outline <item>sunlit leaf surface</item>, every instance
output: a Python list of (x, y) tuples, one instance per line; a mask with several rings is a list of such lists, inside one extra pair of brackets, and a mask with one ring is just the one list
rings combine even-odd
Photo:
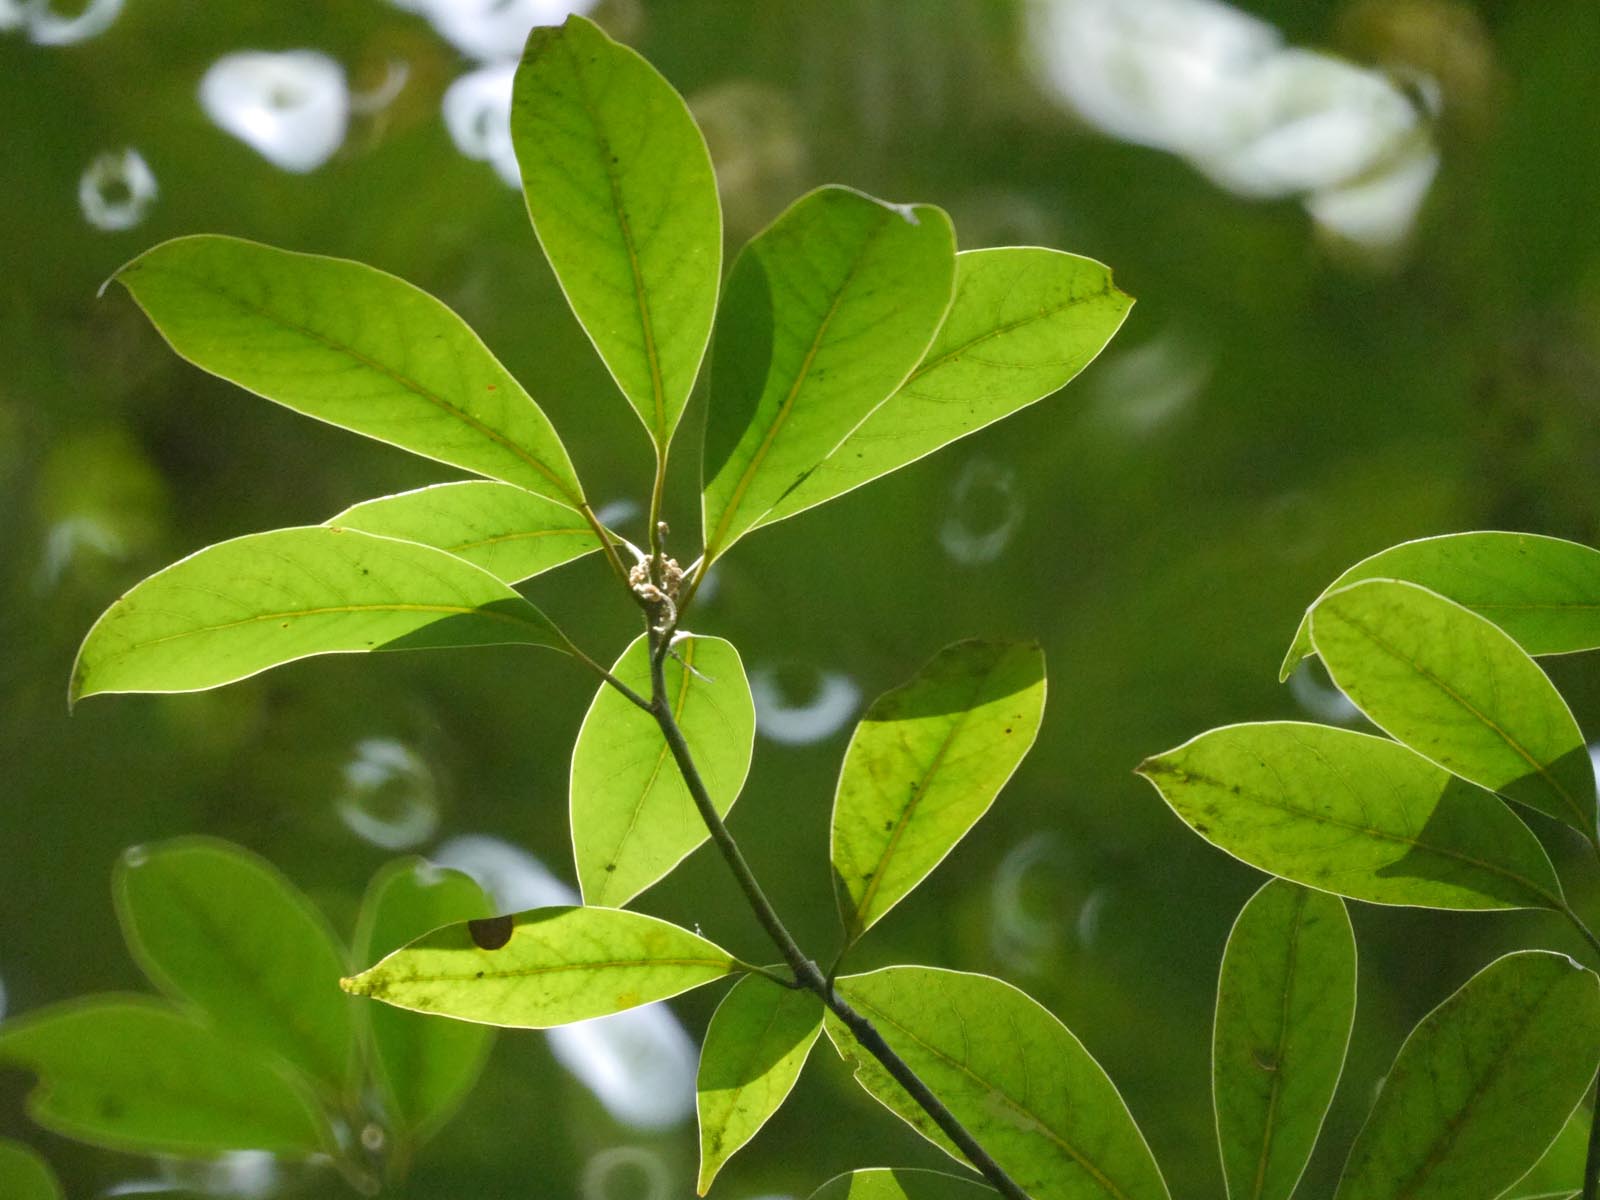
[(0, 1194), (15, 1200), (62, 1200), (63, 1193), (59, 1182), (47, 1161), (29, 1147), (19, 1142), (0, 1139)]
[[(573, 754), (571, 781), (571, 822), (578, 877), (585, 901), (592, 904), (621, 906), (666, 875), (709, 835), (654, 718), (602, 683), (582, 724)], [(737, 650), (723, 639), (697, 637), (681, 640), (664, 666), (669, 700), (717, 811), (726, 816), (744, 783), (752, 756), (755, 719), (750, 689)], [(643, 634), (627, 648), (612, 669), (614, 676), (641, 694), (650, 694), (649, 646)]]
[(542, 612), (488, 572), (434, 548), (353, 531), (314, 526), (249, 535), (210, 546), (145, 579), (110, 607), (89, 631), (74, 665), (72, 699), (104, 692), (182, 692), (216, 687), (315, 654), (507, 644), (565, 648), (564, 640)]
[(993, 1189), (975, 1181), (927, 1170), (899, 1168), (869, 1168), (851, 1172), (831, 1180), (811, 1196), (809, 1200), (979, 1200), (983, 1197), (998, 1195)]
[(669, 997), (734, 972), (735, 962), (726, 952), (689, 931), (653, 917), (616, 909), (556, 906), (448, 926), (416, 940), (343, 984), (348, 991), (408, 1009), (507, 1027), (546, 1028), (615, 1012)]
[(1288, 1200), (1306, 1167), (1343, 1069), (1356, 1005), (1356, 944), (1344, 904), (1337, 898), (1276, 879), (1265, 885), (1246, 905), (1230, 933), (1221, 966), (1213, 1041), (1213, 1094), (1225, 1181), (1230, 1200)]
[(1356, 732), (1295, 721), (1233, 725), (1208, 732), (1139, 766), (1180, 818), (1212, 844), (1259, 869), (1305, 885), (1368, 902), (1456, 909), (1561, 908), (1561, 889), (1550, 861), (1533, 833), (1496, 797), (1453, 776), (1393, 741)]
[(711, 330), (721, 270), (722, 230), (718, 193), (706, 144), (680, 96), (648, 62), (582, 17), (573, 16), (561, 27), (537, 27), (529, 39), (515, 83), (511, 127), (527, 205), (537, 236), (575, 312), (617, 382), (660, 448), (670, 440), (696, 377)]
[(1391, 580), (1367, 580), (1328, 594), (1311, 613), (1312, 641), (1335, 683), (1374, 723), (1414, 750), (1458, 775), (1572, 825), (1592, 841), (1596, 833), (1595, 771), (1582, 735), (1566, 703), (1544, 672), (1510, 637), (1486, 619), (1417, 585)]
[(1482, 970), (1422, 1021), (1407, 1038), (1350, 1153), (1335, 1200), (1492, 1200), (1525, 1173), (1548, 1148), (1588, 1089), (1600, 1060), (1600, 979), (1563, 955), (1531, 951), (1506, 955)]

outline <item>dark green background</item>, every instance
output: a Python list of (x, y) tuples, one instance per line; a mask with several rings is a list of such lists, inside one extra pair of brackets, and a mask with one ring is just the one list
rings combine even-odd
[[(1401, 538), (1475, 527), (1523, 529), (1595, 542), (1600, 451), (1600, 11), (1591, 0), (1252, 3), (1292, 41), (1369, 60), (1386, 52), (1442, 79), (1441, 168), (1408, 255), (1377, 266), (1327, 244), (1295, 201), (1252, 202), (1221, 191), (1175, 158), (1093, 134), (1030, 83), (1020, 9), (1000, 0), (630, 0), (599, 10), (707, 115), (720, 165), (751, 181), (726, 198), (731, 238), (746, 238), (803, 188), (829, 180), (950, 209), (964, 246), (1035, 240), (1101, 258), (1140, 302), (1112, 348), (1062, 395), (892, 478), (748, 539), (691, 625), (735, 640), (750, 665), (846, 671), (869, 697), (899, 682), (941, 645), (970, 635), (1039, 636), (1048, 652), (1052, 687), (1040, 743), (990, 817), (861, 950), (860, 967), (911, 960), (1005, 974), (1063, 1017), (1119, 1083), (1178, 1197), (1220, 1196), (1208, 1087), (1211, 992), (1227, 927), (1260, 878), (1189, 834), (1130, 770), (1142, 759), (1217, 723), (1309, 715), (1274, 677), (1301, 608), (1344, 566)], [(114, 267), (154, 241), (203, 229), (361, 259), (406, 276), (460, 310), (553, 416), (597, 500), (642, 496), (646, 439), (565, 308), (513, 190), (454, 150), (438, 115), (439, 94), (468, 65), (422, 21), (374, 0), (135, 0), (102, 37), (56, 49), (0, 34), (0, 650), (0, 973), (10, 1014), (85, 992), (143, 986), (115, 930), (106, 878), (125, 845), (196, 830), (237, 839), (275, 860), (347, 930), (364, 880), (386, 857), (336, 818), (342, 768), (362, 738), (393, 737), (417, 750), (438, 783), (442, 834), (481, 830), (518, 842), (570, 879), (565, 796), (568, 755), (593, 682), (552, 655), (518, 650), (311, 660), (212, 694), (93, 699), (68, 718), (64, 694), (73, 651), (95, 615), (140, 577), (211, 540), (318, 520), (359, 499), (446, 477), (420, 460), (307, 421), (204, 376), (174, 358), (123, 294), (94, 295)], [(693, 1130), (644, 1136), (613, 1124), (532, 1033), (505, 1036), (475, 1097), (419, 1161), (411, 1195), (578, 1196), (585, 1160), (609, 1145), (648, 1144), (690, 1192)], [(1363, 955), (1355, 1045), (1325, 1140), (1301, 1194), (1322, 1197), (1405, 1028), (1499, 950), (1524, 941), (1577, 950), (1552, 917), (1444, 916), (1352, 906)], [(411, 81), (382, 119), (356, 118), (341, 153), (310, 176), (284, 174), (209, 123), (194, 100), (199, 75), (221, 53), (244, 49), (322, 49), (368, 86), (398, 57)], [(827, 813), (844, 733), (804, 749), (764, 741), (732, 826), (804, 945), (827, 955), (838, 936), (826, 871)], [(801, 1195), (851, 1165), (937, 1165), (941, 1157), (862, 1095), (823, 1047), (788, 1107), (722, 1177), (718, 1196)], [(722, 866), (703, 850), (643, 902), (754, 959), (769, 953)], [(1003, 554), (985, 567), (954, 563), (939, 543), (960, 474), (1013, 470), (1023, 516)], [(78, 175), (98, 152), (129, 144), (142, 151), (162, 188), (143, 225), (111, 235), (85, 225), (75, 203)], [(592, 559), (533, 582), (529, 592), (600, 658), (621, 650), (635, 619)], [(40, 1146), (79, 1196), (148, 1169), (38, 1132), (23, 1115), (24, 1077), (0, 1073), (0, 1132)], [(1182, 345), (1197, 387), (1167, 412), (1140, 349)], [(1586, 726), (1600, 730), (1600, 697), (1588, 659), (1550, 664)], [(1579, 907), (1594, 917), (1600, 898), (1568, 841), (1541, 825)], [(686, 444), (671, 516), (685, 550), (698, 516)], [(63, 529), (99, 529), (115, 552), (85, 544), (52, 571)], [(717, 996), (705, 990), (674, 1004), (697, 1036)], [(310, 1175), (302, 1194), (337, 1194), (332, 1175)]]

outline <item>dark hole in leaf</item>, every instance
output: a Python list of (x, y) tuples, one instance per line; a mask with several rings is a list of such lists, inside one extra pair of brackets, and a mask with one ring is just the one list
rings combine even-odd
[(493, 950), (503, 947), (510, 940), (514, 925), (512, 915), (503, 915), (498, 917), (468, 920), (469, 935), (480, 949)]

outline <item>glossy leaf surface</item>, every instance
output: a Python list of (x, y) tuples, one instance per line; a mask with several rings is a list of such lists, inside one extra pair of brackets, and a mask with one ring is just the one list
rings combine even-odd
[(327, 1150), (331, 1138), (308, 1096), (265, 1058), (162, 1003), (138, 997), (107, 997), (61, 1005), (9, 1021), (0, 1030), (0, 1061), (33, 1070), (41, 1080), (29, 1099), (29, 1115), (48, 1130), (91, 1144), (134, 1152), (199, 1156), (253, 1148), (299, 1158)]
[(929, 347), (950, 303), (954, 277), (954, 237), (948, 217), (934, 206), (893, 206), (841, 187), (824, 187), (800, 199), (742, 251), (732, 270), (720, 312), (713, 355), (704, 462), (704, 524), (708, 561), (716, 558), (754, 525), (904, 382)]
[(513, 85), (511, 130), (528, 210), (540, 242), (573, 309), (618, 384), (661, 448), (668, 443), (695, 381), (711, 330), (721, 270), (722, 234), (720, 204), (707, 146), (681, 97), (647, 61), (578, 15), (558, 27), (535, 27)]
[(1561, 954), (1533, 951), (1509, 954), (1486, 967), (1425, 1018), (1407, 1038), (1351, 1151), (1335, 1198), (1343, 1200), (1492, 1200), (1521, 1176), (1544, 1154), (1585, 1094), (1600, 1062), (1600, 979)]
[(1400, 741), (1453, 773), (1572, 825), (1592, 840), (1596, 834), (1595, 771), (1582, 735), (1564, 699), (1538, 665), (1500, 628), (1457, 604), (1411, 583), (1370, 579), (1327, 595), (1311, 613), (1312, 639), (1334, 682), (1373, 722)]
[(1213, 1041), (1213, 1095), (1225, 1182), (1230, 1200), (1289, 1200), (1312, 1152), (1342, 1072), (1356, 1006), (1356, 944), (1342, 900), (1277, 879), (1266, 884), (1245, 906), (1231, 932), (1221, 966)]
[[(1149, 1148), (1112, 1082), (1073, 1034), (1043, 1007), (1010, 985), (988, 976), (904, 965), (840, 979), (837, 988), (1033, 1200), (1166, 1200), (1168, 1192)], [(871, 1094), (939, 1146), (960, 1157), (925, 1113), (830, 1013), (824, 1020), (829, 1037)]]
[(151, 981), (175, 999), (196, 1005), (224, 1032), (297, 1067), (335, 1097), (349, 1086), (356, 1059), (356, 1039), (351, 1002), (337, 987), (345, 968), (343, 948), (319, 910), (271, 864), (236, 845), (206, 837), (186, 837), (129, 850), (116, 865), (112, 887), (118, 917), (132, 954)]
[(60, 1184), (49, 1164), (38, 1154), (25, 1144), (0, 1138), (0, 1194), (12, 1200), (62, 1200), (63, 1194)]
[(1394, 741), (1351, 731), (1294, 721), (1223, 726), (1142, 764), (1139, 769), (1184, 822), (1212, 844), (1259, 869), (1311, 887), (1374, 903), (1458, 909), (1561, 908), (1561, 891), (1552, 865), (1533, 833), (1498, 798), (1451, 775)]
[(1109, 268), (1093, 260), (1041, 247), (1007, 247), (959, 252), (955, 289), (951, 308), (932, 346), (904, 384), (793, 490), (786, 494), (759, 522), (764, 525), (798, 513), (917, 460), (1057, 391), (1093, 361), (1121, 325), (1133, 301), (1113, 285)]
[[(576, 740), (571, 773), (571, 819), (575, 859), (582, 895), (589, 904), (621, 906), (666, 875), (709, 836), (655, 719), (605, 684), (599, 687)], [(753, 751), (755, 716), (749, 685), (737, 650), (724, 639), (696, 637), (680, 641), (664, 667), (671, 706), (718, 812), (726, 816), (744, 784)], [(614, 676), (644, 696), (650, 694), (649, 646), (643, 634), (627, 648), (612, 669)]]
[(847, 749), (835, 797), (832, 827), (832, 860), (842, 917), (850, 937), (865, 931), (926, 877), (985, 813), (1033, 743), (1042, 717), (1046, 689), (1043, 653), (1037, 644), (970, 640), (947, 647), (926, 664), (911, 681), (876, 700), (857, 727)]
[(343, 984), (348, 991), (408, 1009), (505, 1027), (546, 1028), (615, 1012), (669, 997), (734, 972), (736, 964), (726, 952), (689, 931), (655, 918), (617, 909), (557, 906), (448, 926), (416, 940)]
[(269, 668), (317, 654), (509, 644), (564, 648), (563, 638), (544, 614), (488, 572), (434, 548), (353, 531), (314, 526), (249, 535), (207, 547), (142, 581), (109, 608), (90, 629), (74, 665), (72, 699), (105, 692), (177, 692), (201, 690), (240, 680)]
[[(1416, 540), (1390, 547), (1350, 567), (1324, 591), (1323, 596), (1364, 579), (1389, 578), (1413, 582), (1470, 609), (1499, 626), (1531, 655), (1562, 654), (1600, 647), (1600, 550), (1562, 539), (1523, 533), (1477, 531)], [(1298, 628), (1279, 674), (1285, 680), (1303, 658), (1313, 653), (1308, 609)]]
[(125, 265), (116, 275), (177, 353), (202, 369), (295, 411), (448, 464), (579, 504), (583, 494), (566, 452), (545, 414), (458, 316), (433, 297), (396, 277), (358, 262), (296, 253), (230, 237), (200, 234), (164, 242)]
[(870, 1168), (851, 1172), (831, 1180), (811, 1196), (809, 1200), (978, 1200), (999, 1194), (992, 1189), (975, 1181), (928, 1170), (899, 1168)]
[(448, 552), (487, 571), (507, 584), (514, 584), (599, 549), (595, 534), (572, 508), (510, 485), (491, 481), (464, 481), (439, 484), (356, 504), (327, 521), (326, 525), (419, 543)]
[(704, 1040), (696, 1085), (700, 1140), (697, 1194), (705, 1196), (721, 1167), (762, 1128), (789, 1095), (822, 1028), (822, 1001), (807, 990), (784, 988), (761, 976), (749, 975), (737, 982), (715, 1011)]
[[(410, 1136), (425, 1136), (449, 1119), (476, 1082), (492, 1044), (493, 1031), (483, 1025), (432, 1018), (385, 1005), (366, 1005), (361, 1009), (368, 1024), (374, 1074), (394, 1121)], [(443, 925), (491, 916), (491, 907), (478, 884), (468, 876), (413, 857), (391, 861), (373, 878), (363, 902), (354, 939), (354, 952), (357, 962), (370, 962)]]

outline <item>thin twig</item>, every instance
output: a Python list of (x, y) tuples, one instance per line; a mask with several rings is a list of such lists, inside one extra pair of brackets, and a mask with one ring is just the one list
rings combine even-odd
[(617, 552), (612, 536), (599, 521), (596, 515), (586, 501), (579, 505), (579, 511), (597, 538), (607, 560), (613, 571), (624, 585), (628, 585), (628, 571)]
[(664, 667), (669, 636), (652, 633), (651, 656), (652, 694), (650, 708), (714, 843), (732, 872), (760, 922), (792, 970), (797, 984), (814, 993), (848, 1029), (860, 1046), (873, 1056), (964, 1154), (970, 1163), (1008, 1200), (1028, 1200), (1026, 1194), (885, 1040), (870, 1020), (853, 1008), (831, 985), (814, 962), (803, 953), (778, 916), (710, 798), (667, 697)]

